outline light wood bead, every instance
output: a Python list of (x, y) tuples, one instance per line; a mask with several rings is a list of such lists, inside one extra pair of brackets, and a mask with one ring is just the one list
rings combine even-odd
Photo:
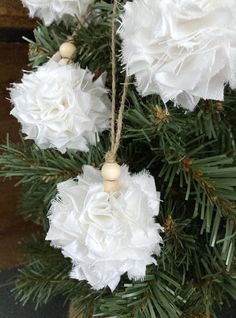
[(104, 179), (104, 180), (109, 181), (114, 181), (118, 180), (121, 174), (121, 166), (116, 163), (105, 163), (102, 168), (102, 175)]
[(75, 53), (76, 52), (76, 48), (74, 44), (71, 42), (64, 42), (60, 47), (59, 51), (62, 58), (64, 58), (71, 59)]

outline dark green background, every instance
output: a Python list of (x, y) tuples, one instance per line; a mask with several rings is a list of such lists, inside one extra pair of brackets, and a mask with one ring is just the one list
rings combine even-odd
[(0, 272), (0, 318), (68, 318), (68, 306), (65, 301), (61, 296), (57, 298), (46, 306), (42, 307), (35, 311), (34, 304), (30, 303), (23, 307), (22, 305), (16, 302), (14, 297), (11, 292), (11, 291), (14, 286), (13, 280), (16, 274), (16, 270), (12, 270), (8, 271)]

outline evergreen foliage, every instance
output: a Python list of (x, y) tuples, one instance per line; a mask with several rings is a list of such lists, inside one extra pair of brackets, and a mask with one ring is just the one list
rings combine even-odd
[[(157, 187), (162, 193), (161, 213), (158, 220), (164, 227), (163, 237), (164, 241), (162, 254), (157, 260), (158, 266), (150, 266), (144, 281), (130, 281), (124, 276), (118, 288), (113, 294), (108, 290), (94, 291), (84, 282), (80, 282), (70, 279), (68, 275), (71, 267), (70, 261), (64, 258), (59, 251), (52, 248), (43, 240), (48, 227), (47, 214), (51, 200), (55, 197), (57, 183), (78, 176), (84, 163), (100, 167), (104, 160), (104, 156), (109, 146), (109, 134), (105, 133), (95, 147), (91, 147), (88, 153), (68, 152), (63, 155), (55, 150), (41, 150), (31, 142), (22, 140), (16, 145), (7, 140), (6, 144), (1, 146), (0, 167), (0, 176), (4, 178), (17, 178), (15, 183), (23, 188), (21, 212), (24, 217), (42, 226), (42, 232), (30, 242), (25, 244), (24, 249), (28, 256), (28, 263), (20, 270), (15, 289), (16, 296), (24, 303), (33, 298), (37, 306), (46, 303), (57, 294), (64, 294), (84, 317), (119, 317), (171, 318), (186, 317), (191, 318), (216, 317), (217, 306), (236, 298), (236, 260), (235, 256), (236, 226), (236, 214), (235, 111), (236, 95), (226, 87), (226, 103), (201, 101), (194, 112), (188, 112), (180, 108), (175, 108), (170, 104), (167, 111), (158, 96), (141, 98), (136, 91), (134, 85), (130, 85), (124, 118), (124, 130), (118, 157), (120, 163), (127, 163), (133, 173), (147, 168), (155, 178)], [(88, 25), (77, 27), (74, 37), (78, 52), (75, 61), (99, 75), (104, 71), (108, 72), (108, 87), (111, 86), (111, 27), (112, 5), (107, 1), (97, 1), (95, 5), (96, 15), (92, 9), (88, 18)], [(29, 62), (34, 69), (43, 63), (57, 51), (60, 45), (76, 28), (76, 24), (73, 20), (70, 26), (54, 25), (47, 27), (39, 24), (34, 33), (36, 41), (30, 41)], [(120, 95), (124, 77), (118, 51), (119, 72), (117, 80)]]

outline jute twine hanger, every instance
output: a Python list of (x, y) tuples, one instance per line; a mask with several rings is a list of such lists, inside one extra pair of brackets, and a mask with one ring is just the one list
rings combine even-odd
[(123, 86), (123, 91), (121, 99), (119, 108), (117, 124), (116, 123), (116, 97), (117, 93), (116, 86), (116, 76), (117, 72), (116, 59), (116, 34), (117, 30), (116, 25), (116, 19), (117, 9), (118, 5), (117, 0), (113, 0), (113, 5), (112, 28), (112, 104), (111, 127), (111, 146), (110, 150), (106, 153), (105, 158), (105, 163), (102, 168), (102, 175), (104, 179), (104, 192), (115, 192), (119, 191), (119, 185), (118, 180), (121, 174), (121, 170), (120, 166), (116, 163), (117, 152), (119, 148), (120, 143), (123, 124), (123, 116), (128, 89), (129, 81), (129, 77), (125, 74), (125, 80)]
[[(123, 87), (123, 91), (119, 107), (117, 123), (116, 122), (116, 98), (117, 94), (116, 83), (117, 68), (116, 61), (116, 34), (117, 30), (116, 25), (116, 17), (118, 5), (118, 1), (114, 0), (113, 3), (112, 28), (112, 102), (111, 125), (111, 146), (110, 150), (106, 153), (105, 158), (105, 163), (102, 168), (102, 174), (104, 181), (104, 192), (119, 192), (119, 185), (118, 180), (120, 176), (121, 172), (121, 167), (116, 163), (117, 152), (119, 148), (120, 144), (122, 130), (123, 124), (123, 116), (128, 89), (129, 82), (129, 78), (126, 73)], [(73, 38), (81, 25), (81, 21), (79, 25), (76, 29), (71, 37), (68, 37), (67, 41), (63, 43), (60, 47), (59, 52), (56, 54), (55, 59), (61, 60), (66, 64), (70, 63), (77, 49), (74, 44)]]

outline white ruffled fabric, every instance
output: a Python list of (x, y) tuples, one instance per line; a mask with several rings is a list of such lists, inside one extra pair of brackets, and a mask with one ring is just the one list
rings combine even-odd
[(119, 32), (123, 41), (122, 54), (129, 75), (135, 75), (138, 89), (142, 96), (153, 94), (159, 94), (165, 103), (171, 99), (176, 104), (191, 110), (195, 107), (201, 98), (205, 99), (224, 100), (224, 86), (228, 82), (232, 89), (236, 88), (236, 0), (134, 0), (126, 3)]
[(31, 17), (37, 17), (43, 20), (46, 25), (50, 25), (53, 21), (59, 21), (64, 18), (68, 15), (75, 16), (80, 19), (85, 15), (88, 9), (89, 5), (91, 5), (96, 0), (22, 0), (23, 5), (29, 9), (29, 13)]
[(127, 272), (130, 279), (141, 279), (145, 277), (146, 266), (156, 262), (154, 255), (159, 255), (162, 241), (159, 232), (163, 228), (153, 219), (159, 214), (159, 195), (156, 191), (154, 179), (145, 171), (136, 175), (130, 175), (127, 166), (123, 166), (119, 181), (121, 188), (119, 195), (105, 193), (103, 189), (103, 180), (100, 171), (90, 166), (83, 166), (83, 174), (76, 179), (58, 184), (58, 196), (53, 202), (49, 213), (50, 227), (46, 238), (54, 247), (61, 248), (65, 257), (70, 257), (74, 266), (70, 277), (80, 280), (87, 280), (94, 289), (98, 290), (108, 286), (113, 291), (118, 284), (122, 275)]
[(39, 67), (36, 72), (26, 73), (25, 72), (21, 83), (13, 85), (10, 91), (11, 101), (14, 107), (10, 114), (16, 117), (22, 126), (22, 132), (26, 135), (26, 139), (32, 139), (41, 149), (51, 148), (55, 148), (63, 154), (68, 149), (84, 151), (88, 151), (88, 145), (94, 145), (99, 139), (98, 134), (110, 127), (111, 107), (111, 103), (108, 97), (108, 92), (105, 86), (105, 73), (93, 82), (94, 75), (88, 70), (82, 69), (79, 65), (73, 64), (64, 65), (51, 60), (44, 65)]

